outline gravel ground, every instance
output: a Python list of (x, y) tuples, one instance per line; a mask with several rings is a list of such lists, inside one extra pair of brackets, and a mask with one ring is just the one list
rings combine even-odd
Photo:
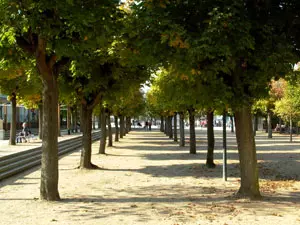
[(228, 132), (228, 181), (224, 182), (222, 178), (222, 146), (221, 131), (216, 131), (215, 169), (208, 169), (204, 166), (206, 154), (205, 130), (197, 130), (197, 155), (189, 155), (189, 147), (180, 147), (165, 136), (157, 131), (146, 132), (142, 130), (134, 130), (113, 147), (107, 148), (107, 155), (98, 155), (99, 141), (93, 144), (92, 162), (101, 168), (94, 170), (80, 170), (75, 168), (79, 165), (80, 152), (75, 152), (60, 159), (60, 169), (59, 190), (62, 200), (58, 202), (45, 202), (39, 200), (40, 167), (36, 167), (24, 173), (0, 182), (0, 224), (42, 224), (95, 224), (116, 225), (147, 224), (151, 225), (212, 224), (273, 224), (300, 224), (300, 150), (299, 139), (295, 138), (295, 142), (289, 144), (288, 137), (275, 135), (273, 139), (265, 138), (266, 134), (260, 132), (256, 139), (260, 175), (260, 186), (261, 192), (264, 197), (262, 201), (251, 201), (247, 199), (237, 199), (233, 196), (239, 187), (239, 170), (237, 150), (234, 136)]

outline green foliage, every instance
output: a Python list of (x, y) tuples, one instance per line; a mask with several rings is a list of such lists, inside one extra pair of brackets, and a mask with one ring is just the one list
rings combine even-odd
[[(283, 77), (292, 70), (291, 64), (298, 60), (295, 54), (294, 36), (285, 29), (287, 20), (298, 17), (295, 9), (300, 7), (294, 0), (282, 5), (275, 1), (260, 5), (254, 4), (254, 1), (217, 1), (141, 1), (132, 5), (133, 14), (131, 21), (137, 29), (131, 34), (131, 38), (137, 42), (131, 43), (142, 58), (161, 65), (172, 65), (173, 70), (180, 74), (188, 76), (193, 70), (197, 89), (207, 85), (208, 92), (203, 96), (210, 95), (221, 88), (224, 95), (214, 94), (216, 99), (224, 105), (229, 104), (233, 107), (251, 103), (256, 99), (266, 96), (269, 90), (268, 84), (273, 77)], [(290, 22), (291, 31), (295, 28)], [(282, 21), (276, 18), (285, 18)], [(287, 11), (291, 13), (288, 17)]]
[(37, 104), (41, 101), (41, 82), (39, 78), (35, 67), (33, 61), (27, 60), (22, 60), (18, 66), (11, 67), (9, 60), (2, 60), (2, 62), (6, 61), (8, 63), (5, 65), (3, 63), (0, 72), (1, 76), (0, 77), (0, 86), (2, 94), (6, 94), (9, 98), (12, 94), (16, 95), (18, 104), (21, 104), (28, 108), (37, 108)]
[(270, 83), (270, 89), (269, 94), (267, 97), (259, 99), (253, 103), (252, 110), (254, 114), (261, 114), (266, 115), (267, 112), (272, 111), (274, 110), (276, 101), (280, 100), (284, 95), (284, 94), (286, 87), (286, 81), (283, 79), (276, 80), (278, 81), (272, 80)]
[(274, 112), (280, 117), (286, 121), (290, 121), (288, 120), (291, 119), (295, 120), (295, 119), (300, 117), (300, 87), (299, 83), (295, 83), (297, 84), (288, 84), (286, 90), (285, 90), (283, 98), (276, 102), (275, 104), (275, 108)]

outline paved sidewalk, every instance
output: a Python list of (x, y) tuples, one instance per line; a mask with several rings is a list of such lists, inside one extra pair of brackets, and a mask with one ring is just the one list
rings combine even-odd
[[(6, 140), (0, 140), (0, 158), (4, 156), (19, 152), (28, 150), (34, 148), (39, 147), (42, 145), (42, 141), (37, 138), (39, 137), (35, 136), (35, 138), (31, 140), (29, 141), (31, 142), (22, 143), (18, 143), (15, 145), (9, 145), (8, 142), (10, 141)], [(69, 135), (68, 136), (67, 131), (63, 130), (61, 131), (61, 135), (62, 136), (58, 137), (58, 142), (69, 139), (77, 137), (83, 135), (80, 133), (73, 133)]]

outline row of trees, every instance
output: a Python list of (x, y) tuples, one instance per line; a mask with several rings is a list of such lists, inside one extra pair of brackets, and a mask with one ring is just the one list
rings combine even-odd
[[(165, 102), (168, 110), (163, 110), (163, 116), (172, 116), (172, 112), (189, 112), (191, 125), (196, 108), (204, 108), (211, 122), (214, 110), (224, 111), (229, 109), (234, 113), (241, 171), (241, 185), (238, 194), (253, 198), (260, 197), (256, 155), (251, 116), (251, 108), (255, 101), (268, 93), (267, 83), (273, 78), (283, 77), (293, 71), (291, 65), (298, 60), (299, 40), (298, 14), (300, 6), (298, 2), (293, 0), (280, 1), (276, 0), (230, 0), (222, 1), (218, 0), (206, 1), (157, 0), (129, 1), (125, 4), (121, 4), (116, 0), (94, 1), (83, 1), (71, 0), (59, 1), (33, 0), (15, 1), (2, 0), (0, 4), (1, 43), (0, 48), (1, 59), (0, 68), (8, 79), (15, 75), (30, 77), (34, 70), (42, 84), (41, 92), (43, 109), (43, 144), (41, 186), (41, 199), (58, 200), (58, 163), (57, 150), (58, 120), (57, 111), (60, 89), (66, 89), (69, 97), (75, 95), (81, 107), (81, 123), (84, 143), (83, 158), (90, 158), (91, 120), (93, 110), (100, 102), (104, 105), (104, 99), (119, 101), (132, 88), (149, 78), (152, 71), (161, 71), (160, 79), (153, 92), (158, 94), (154, 99), (174, 98), (176, 103)], [(80, 166), (92, 168), (92, 164), (87, 160)], [(195, 153), (196, 147), (191, 144), (191, 153)], [(213, 137), (213, 129), (209, 129), (209, 137)], [(213, 148), (213, 139), (210, 139), (209, 148)], [(213, 166), (213, 160), (208, 160), (208, 165)], [(191, 137), (195, 135), (191, 128)]]
[[(58, 189), (58, 110), (59, 102), (63, 102), (76, 113), (76, 108), (80, 107), (80, 128), (83, 134), (83, 148), (80, 163), (80, 168), (90, 169), (95, 167), (91, 162), (91, 135), (93, 111), (100, 111), (102, 115), (102, 139), (99, 153), (105, 153), (105, 127), (106, 115), (114, 114), (116, 117), (120, 117), (120, 134), (124, 136), (124, 116), (128, 117), (127, 121), (138, 112), (144, 104), (139, 85), (147, 79), (149, 71), (147, 67), (143, 64), (127, 60), (133, 53), (125, 42), (123, 26), (126, 15), (125, 7), (117, 1), (53, 1), (40, 1), (0, 1), (0, 12), (1, 42), (0, 47), (1, 61), (0, 65), (1, 73), (1, 90), (9, 95), (14, 108), (18, 98), (30, 99), (30, 96), (41, 96), (36, 98), (42, 117), (42, 156), (40, 198), (47, 200), (60, 200)], [(14, 144), (15, 126), (15, 113), (14, 111), (11, 132), (11, 144)]]
[[(290, 141), (292, 141), (292, 136), (294, 127), (298, 127), (298, 123), (300, 114), (299, 95), (300, 88), (299, 83), (299, 77), (293, 77), (286, 80), (282, 79), (276, 80), (278, 81), (272, 80), (270, 83), (270, 88), (269, 95), (264, 98), (257, 100), (253, 106), (253, 113), (255, 118), (258, 116), (265, 116), (267, 119), (267, 126), (268, 138), (272, 138), (272, 132), (274, 128), (281, 133), (283, 129), (283, 123), (285, 131), (289, 131), (290, 135)], [(257, 120), (255, 120), (254, 128), (256, 126)], [(297, 74), (297, 70), (295, 70), (295, 74)], [(274, 126), (276, 122), (276, 127)]]
[[(194, 125), (193, 116), (196, 110), (201, 109), (207, 112), (209, 123), (208, 136), (212, 138), (211, 120), (213, 110), (221, 112), (225, 110), (230, 111), (234, 114), (240, 163), (241, 183), (238, 195), (253, 198), (260, 198), (255, 142), (253, 135), (252, 118), (252, 105), (258, 100), (268, 95), (269, 85), (272, 79), (283, 78), (293, 73), (293, 66), (299, 59), (299, 27), (297, 22), (299, 15), (299, 3), (295, 1), (258, 1), (254, 0), (222, 1), (178, 1), (151, 0), (138, 2), (133, 7), (135, 16), (132, 20), (137, 28), (133, 39), (143, 36), (144, 44), (140, 48), (140, 52), (153, 56), (152, 60), (158, 60), (161, 64), (161, 72), (155, 82), (152, 92), (148, 98), (158, 103), (157, 108), (161, 116), (173, 116), (175, 112), (184, 112), (188, 111), (191, 125)], [(208, 149), (213, 149), (213, 139), (209, 138)], [(195, 154), (195, 145), (191, 143), (190, 152)], [(194, 140), (194, 132), (192, 127), (189, 134)], [(207, 164), (213, 166), (208, 157)]]

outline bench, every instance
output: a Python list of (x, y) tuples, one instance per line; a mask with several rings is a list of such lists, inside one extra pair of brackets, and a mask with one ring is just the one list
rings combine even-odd
[(16, 136), (16, 143), (30, 142), (30, 141), (35, 139), (35, 136), (33, 134), (29, 133), (29, 134), (24, 136), (19, 134)]

